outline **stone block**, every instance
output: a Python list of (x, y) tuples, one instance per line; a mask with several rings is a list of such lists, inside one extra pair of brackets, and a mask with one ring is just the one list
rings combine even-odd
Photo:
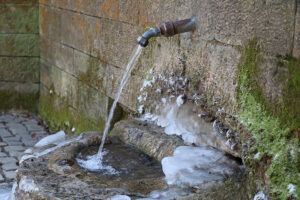
[[(295, 11), (295, 1), (248, 1), (246, 2), (242, 0), (234, 1), (210, 1), (212, 0), (199, 1), (195, 0), (190, 12), (191, 16), (195, 16), (197, 23), (197, 29), (194, 36), (206, 40), (212, 40), (214, 39), (225, 44), (236, 45), (240, 45), (248, 42), (249, 38), (256, 36), (262, 42), (265, 49), (270, 53), (274, 55), (279, 54), (283, 55), (290, 54), (292, 49)], [(166, 10), (164, 13), (169, 11)]]
[(0, 128), (0, 134), (1, 138), (10, 137), (12, 136), (10, 132), (3, 128)]
[(40, 82), (48, 88), (50, 88), (51, 85), (52, 83), (51, 79), (52, 80), (50, 76), (51, 76), (51, 66), (46, 62), (42, 59), (41, 58), (40, 73)]
[[(16, 151), (10, 151), (9, 154), (9, 156), (14, 157), (15, 157), (19, 158), (23, 153), (24, 152)], [(11, 170), (7, 168), (6, 170)], [(7, 165), (10, 166), (14, 166), (12, 165)], [(33, 146), (32, 144), (31, 146)]]
[(2, 169), (6, 171), (12, 170), (16, 170), (18, 167), (16, 164), (16, 162), (8, 162), (10, 163), (6, 163), (2, 165)]
[(69, 104), (75, 108), (78, 106), (78, 79), (71, 75), (63, 71), (62, 70), (62, 75), (60, 91), (56, 90), (60, 95), (61, 97), (65, 98), (65, 99)]
[(125, 68), (135, 47), (137, 44), (136, 40), (142, 31), (143, 32), (141, 27), (134, 26), (129, 24), (111, 20), (104, 19), (101, 20), (100, 47), (100, 57), (103, 61), (118, 67)]
[(161, 24), (163, 22), (161, 18), (162, 18), (162, 10), (161, 3), (160, 1), (144, 0), (143, 1), (139, 1), (139, 21), (140, 25), (145, 26), (157, 26)]
[(4, 176), (8, 179), (10, 180), (15, 179), (16, 175), (16, 172), (14, 171), (3, 171)]
[(3, 142), (0, 142), (0, 147), (7, 146), (7, 143)]
[(72, 12), (63, 12), (61, 16), (61, 34), (62, 38), (61, 40), (63, 43), (73, 47), (93, 56), (97, 57), (100, 52), (99, 42), (100, 34), (100, 19), (98, 18)]
[(108, 97), (103, 94), (99, 91), (89, 86), (82, 82), (80, 82), (79, 89), (79, 103), (78, 112), (80, 113), (84, 113), (88, 116), (97, 121), (99, 117), (106, 120), (108, 112)]
[(103, 62), (99, 59), (94, 57), (92, 57), (81, 52), (75, 50), (74, 53), (74, 61), (75, 73), (79, 80), (86, 84), (91, 86), (105, 94), (107, 86), (107, 72), (108, 64), (107, 64)]
[(39, 56), (39, 35), (37, 34), (0, 34), (0, 55), (5, 56)]
[(4, 176), (3, 178), (2, 174), (0, 174), (0, 183), (5, 181)]
[(5, 151), (9, 152), (14, 151), (24, 151), (25, 149), (25, 147), (23, 146), (6, 146), (8, 147), (4, 147)]
[(73, 62), (73, 49), (64, 45), (60, 44), (59, 46), (55, 48), (54, 64), (66, 72), (70, 73), (71, 74), (76, 74), (74, 73)]
[(40, 13), (39, 17), (40, 25), (40, 35), (43, 37), (45, 37), (54, 41), (59, 42), (61, 41), (61, 19), (62, 11), (58, 9), (52, 7), (41, 5), (40, 6)]
[(0, 0), (0, 3), (7, 4), (19, 4), (28, 5), (26, 4), (34, 5), (38, 3), (40, 1), (36, 0)]
[(3, 152), (0, 152), (0, 157), (7, 157), (7, 154)]
[(295, 17), (295, 27), (294, 40), (294, 44), (293, 55), (296, 57), (300, 58), (300, 1), (296, 1), (296, 12), (297, 10)]
[(7, 163), (16, 162), (18, 161), (14, 158), (10, 157), (2, 157), (0, 160), (0, 164), (2, 164), (2, 165)]
[(40, 74), (39, 65), (39, 58), (32, 58), (12, 57), (1, 57), (0, 60), (0, 69), (1, 73), (0, 75), (0, 79), (4, 81), (28, 82), (38, 83), (39, 81), (39, 72)]
[(138, 0), (119, 0), (119, 21), (121, 21), (129, 23), (136, 25), (139, 23), (139, 9), (137, 9), (140, 1)]
[(7, 137), (3, 138), (3, 141), (7, 143), (12, 142), (19, 142), (21, 138), (18, 134), (17, 136), (11, 137)]
[(39, 31), (39, 21), (38, 23), (39, 15), (39, 11), (38, 7), (39, 6), (27, 4), (29, 5), (7, 4), (0, 4), (0, 33), (38, 33)]
[(28, 134), (28, 132), (25, 127), (26, 126), (24, 126), (20, 124), (10, 124), (8, 127), (11, 132), (15, 135)]

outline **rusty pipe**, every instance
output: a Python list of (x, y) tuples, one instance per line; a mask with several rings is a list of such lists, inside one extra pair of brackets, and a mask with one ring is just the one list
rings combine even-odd
[(187, 19), (173, 22), (167, 22), (158, 27), (149, 29), (149, 30), (144, 33), (143, 34), (143, 35), (138, 38), (137, 41), (141, 46), (145, 47), (148, 45), (149, 41), (150, 38), (155, 37), (159, 37), (163, 35), (163, 36), (168, 37), (174, 36), (174, 35), (187, 32), (194, 31), (196, 27), (195, 24), (195, 19), (193, 18), (189, 18), (191, 19)]

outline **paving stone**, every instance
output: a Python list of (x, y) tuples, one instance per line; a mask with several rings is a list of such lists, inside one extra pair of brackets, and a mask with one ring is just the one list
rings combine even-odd
[(4, 177), (0, 174), (0, 183), (5, 181)]
[(7, 146), (7, 143), (3, 142), (0, 142), (0, 147)]
[(37, 140), (30, 140), (22, 139), (23, 144), (28, 147), (34, 146), (37, 142)]
[(8, 152), (13, 151), (24, 151), (25, 149), (25, 147), (23, 146), (7, 146), (3, 148), (6, 149), (4, 150)]
[(0, 157), (7, 157), (7, 154), (3, 152), (0, 152)]
[(15, 135), (26, 134), (28, 134), (28, 130), (27, 132), (26, 127), (20, 124), (11, 124), (7, 125), (8, 129)]
[(9, 151), (9, 156), (14, 157), (18, 157), (22, 155), (23, 153), (24, 152), (16, 151), (11, 151), (10, 153)]
[(42, 131), (46, 129), (42, 126), (36, 125), (26, 125), (25, 123), (26, 128), (27, 126), (28, 131)]
[(6, 127), (5, 124), (1, 123), (0, 124), (0, 128), (5, 128)]
[(2, 165), (2, 169), (7, 171), (11, 170), (15, 170), (19, 167), (16, 165), (16, 162), (10, 162)]
[(16, 175), (16, 171), (3, 171), (4, 176), (8, 179), (11, 180), (11, 179), (15, 179)]
[(1, 165), (12, 162), (16, 162), (18, 161), (14, 158), (10, 157), (4, 157), (0, 159), (0, 164), (3, 164)]
[(3, 142), (7, 142), (5, 143), (12, 142), (19, 142), (21, 138), (20, 136), (16, 136), (12, 137), (9, 137), (3, 138)]
[(2, 128), (0, 128), (0, 134), (1, 138), (7, 137), (11, 137), (12, 136), (6, 129)]
[(9, 141), (11, 142), (7, 142), (8, 146), (23, 146), (23, 143), (18, 141)]

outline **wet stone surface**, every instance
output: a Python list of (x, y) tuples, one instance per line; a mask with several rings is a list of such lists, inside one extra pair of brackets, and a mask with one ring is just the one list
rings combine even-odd
[(42, 138), (48, 135), (49, 131), (44, 126), (41, 119), (33, 115), (27, 114), (10, 114), (0, 113), (0, 188), (5, 187), (11, 186), (13, 181), (16, 176), (16, 171), (19, 165), (19, 160), (25, 150), (31, 147)]

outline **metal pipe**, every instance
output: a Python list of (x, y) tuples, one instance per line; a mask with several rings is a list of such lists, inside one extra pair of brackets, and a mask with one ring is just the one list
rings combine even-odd
[(195, 19), (193, 18), (189, 18), (191, 19), (187, 19), (174, 22), (167, 22), (161, 25), (160, 27), (152, 28), (144, 33), (144, 34), (137, 39), (137, 41), (141, 46), (145, 47), (148, 45), (149, 41), (150, 38), (154, 37), (158, 37), (162, 36), (169, 37), (173, 36), (177, 34), (193, 31), (196, 29), (195, 23)]

